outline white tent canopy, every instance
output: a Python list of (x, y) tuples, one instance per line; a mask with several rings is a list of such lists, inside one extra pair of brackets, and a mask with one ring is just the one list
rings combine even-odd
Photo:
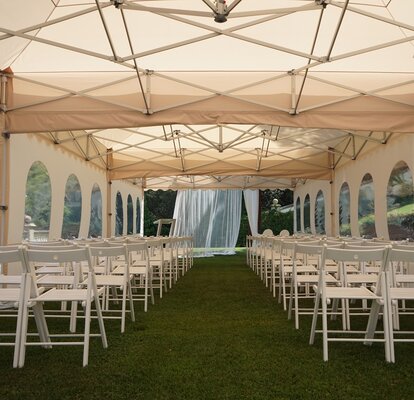
[[(223, 0), (118, 0), (109, 2), (81, 0), (18, 0), (0, 3), (0, 68), (2, 76), (0, 127), (10, 133), (42, 132), (47, 139), (59, 143), (109, 171), (110, 179), (142, 179), (144, 187), (162, 188), (291, 187), (300, 179), (331, 179), (332, 169), (387, 141), (395, 133), (412, 133), (414, 129), (414, 3), (406, 0), (352, 0), (348, 1), (272, 0), (235, 0), (226, 5)], [(220, 24), (214, 20), (228, 20)]]

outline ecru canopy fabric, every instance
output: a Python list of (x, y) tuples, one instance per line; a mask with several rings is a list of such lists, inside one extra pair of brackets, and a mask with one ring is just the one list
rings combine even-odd
[(289, 187), (299, 179), (330, 179), (332, 169), (389, 140), (393, 133), (414, 133), (414, 2), (405, 0), (235, 0), (227, 2), (206, 0), (38, 0), (34, 1), (16, 0), (12, 2), (0, 2), (0, 73), (1, 77), (0, 120), (9, 133), (45, 133), (54, 143), (68, 143), (71, 139), (84, 159), (93, 160), (110, 171), (111, 179), (144, 179), (148, 188), (157, 181), (168, 188), (176, 188), (171, 179), (165, 184), (166, 177), (177, 177), (181, 184), (189, 177), (212, 177), (210, 188), (218, 181), (231, 185), (233, 175), (241, 188), (247, 179), (256, 180), (252, 187), (260, 186), (260, 178), (272, 178)]

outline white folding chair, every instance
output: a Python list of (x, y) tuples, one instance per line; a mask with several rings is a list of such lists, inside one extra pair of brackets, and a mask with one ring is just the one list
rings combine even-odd
[[(414, 261), (414, 250), (409, 248), (404, 250), (401, 245), (397, 248), (391, 248), (388, 253), (387, 274), (386, 295), (385, 295), (390, 312), (388, 320), (388, 324), (390, 339), (390, 352), (391, 362), (395, 362), (395, 355), (394, 342), (414, 342), (413, 334), (414, 330), (404, 331), (400, 330), (399, 323), (399, 318), (403, 315), (412, 314), (412, 312), (406, 312), (404, 307), (400, 307), (401, 303), (408, 300), (413, 301), (414, 297), (413, 275), (409, 269), (413, 267)], [(399, 268), (401, 263), (405, 264), (403, 268)], [(405, 274), (407, 279), (403, 278)]]
[[(388, 248), (348, 249), (330, 248), (324, 245), (322, 253), (321, 271), (320, 271), (318, 284), (316, 290), (316, 297), (310, 337), (310, 344), (314, 344), (315, 334), (318, 332), (322, 332), (323, 340), (323, 360), (328, 362), (328, 342), (333, 341), (361, 341), (366, 342), (366, 331), (374, 332), (376, 325), (376, 317), (379, 313), (380, 308), (383, 304), (383, 315), (384, 321), (388, 321), (389, 313), (387, 304), (384, 300), (384, 296), (382, 290), (385, 286), (385, 276), (384, 269)], [(377, 284), (374, 292), (363, 286), (328, 286), (326, 278), (327, 274), (325, 266), (327, 260), (334, 260), (338, 262), (343, 274), (347, 262), (364, 262), (362, 263), (375, 262), (381, 264), (381, 271), (379, 275)], [(368, 328), (365, 332), (351, 331), (346, 329), (347, 325), (346, 320), (349, 316), (346, 308), (349, 300), (370, 300), (372, 309), (370, 317), (368, 321)], [(342, 312), (344, 329), (332, 331), (328, 329), (328, 305), (332, 302), (338, 301), (343, 300), (343, 308)], [(389, 334), (386, 322), (384, 325), (383, 338), (373, 339), (372, 340), (385, 342), (385, 359), (390, 362), (389, 338)], [(320, 304), (321, 302), (322, 326), (322, 331), (317, 331), (316, 328), (318, 316), (320, 313)], [(341, 337), (336, 336), (334, 337), (330, 336), (331, 333), (342, 333)], [(364, 334), (364, 338), (354, 337), (357, 333)]]
[[(144, 301), (144, 311), (147, 312), (148, 308), (148, 299), (150, 296), (152, 304), (154, 304), (154, 297), (152, 283), (152, 271), (150, 265), (149, 248), (147, 243), (144, 239), (139, 241), (126, 243), (127, 256), (129, 261), (129, 274), (133, 277), (131, 287), (133, 301)], [(118, 274), (125, 275), (125, 265), (119, 265), (113, 270), (113, 274)], [(143, 294), (138, 293), (143, 290)]]
[[(83, 345), (83, 366), (88, 365), (89, 349), (89, 341), (91, 336), (100, 336), (102, 341), (103, 347), (107, 348), (107, 340), (101, 311), (97, 286), (89, 247), (72, 249), (65, 250), (61, 249), (55, 250), (50, 249), (46, 250), (38, 249), (24, 249), (25, 261), (25, 265), (27, 276), (25, 288), (25, 306), (23, 311), (21, 345), (19, 357), (19, 367), (24, 366), (26, 347), (29, 345), (40, 345), (44, 346), (65, 345)], [(76, 334), (56, 335), (49, 335), (45, 317), (43, 313), (43, 303), (52, 302), (63, 302), (61, 301), (76, 302), (81, 303), (85, 309), (84, 316), (85, 322), (84, 326), (83, 341), (51, 341), (50, 337), (57, 337), (66, 336), (76, 337), (80, 336)], [(83, 286), (62, 289), (58, 287), (54, 287), (49, 290), (43, 292), (38, 286), (37, 278), (34, 266), (40, 263), (71, 263), (86, 264), (88, 267), (88, 277)], [(30, 307), (38, 314), (42, 324), (40, 325), (45, 332), (39, 332), (40, 336), (40, 342), (36, 342), (28, 341), (28, 313)], [(99, 327), (100, 334), (90, 334), (91, 312), (91, 307), (94, 300)], [(72, 308), (72, 317), (78, 317), (73, 314), (76, 309)]]
[(18, 275), (0, 275), (0, 302), (12, 303), (13, 307), (17, 307), (17, 316), (15, 312), (0, 315), (3, 317), (17, 317), (15, 333), (1, 331), (0, 336), (5, 337), (14, 336), (14, 342), (0, 342), (0, 346), (14, 346), (13, 368), (18, 368), (19, 353), (21, 338), (21, 329), (23, 313), (25, 286), (26, 280), (25, 273), (21, 264), (24, 262), (23, 247), (20, 248), (3, 248), (0, 251), (0, 263), (2, 267), (8, 263), (19, 263), (21, 268), (21, 273)]
[[(126, 244), (121, 245), (109, 243), (105, 245), (89, 247), (93, 261), (94, 268), (98, 267), (102, 267), (101, 261), (103, 261), (104, 273), (95, 274), (98, 288), (104, 287), (105, 291), (102, 300), (102, 307), (104, 318), (118, 318), (115, 316), (106, 316), (107, 312), (113, 314), (114, 310), (109, 307), (109, 302), (118, 301), (116, 293), (119, 288), (122, 294), (121, 317), (121, 334), (125, 331), (127, 296), (129, 301), (129, 311), (131, 316), (131, 320), (135, 322), (135, 317), (131, 287), (130, 261), (128, 255)], [(122, 274), (118, 274), (113, 273), (115, 265), (123, 265)], [(112, 292), (113, 297), (110, 296)]]
[[(299, 299), (315, 299), (315, 294), (312, 288), (318, 283), (323, 245), (318, 241), (315, 242), (303, 242), (305, 243), (295, 242), (293, 245), (293, 261), (291, 275), (291, 284), (289, 300), (288, 319), (290, 319), (294, 310), (295, 324), (295, 328), (299, 330), (299, 315), (313, 315), (313, 309), (299, 307)], [(338, 283), (337, 279), (327, 272), (324, 278), (326, 284), (332, 286)]]

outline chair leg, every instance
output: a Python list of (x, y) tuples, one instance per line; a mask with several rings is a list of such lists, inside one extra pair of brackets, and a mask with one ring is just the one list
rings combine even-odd
[[(85, 318), (84, 337), (83, 359), (83, 367), (87, 366), (88, 364), (89, 347), (90, 331), (90, 323), (91, 317), (90, 319), (91, 309), (91, 302), (90, 297), (88, 292), (88, 298), (86, 302)], [(100, 299), (95, 299), (96, 305), (97, 307)]]
[(319, 309), (320, 296), (320, 292), (318, 291), (317, 290), (315, 301), (314, 310), (311, 327), (311, 331), (309, 343), (311, 345), (315, 344), (314, 343), (316, 328), (318, 315)]
[(324, 361), (328, 361), (328, 335), (327, 314), (327, 300), (322, 297), (322, 310), (323, 340), (323, 359)]
[(129, 298), (130, 308), (132, 322), (133, 320), (135, 323), (135, 313), (133, 301), (132, 290), (131, 285), (131, 281), (129, 281), (127, 285), (128, 294)]

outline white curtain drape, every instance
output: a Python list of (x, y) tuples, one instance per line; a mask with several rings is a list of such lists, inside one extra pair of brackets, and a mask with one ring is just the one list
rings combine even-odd
[(194, 248), (198, 250), (198, 255), (205, 256), (216, 254), (233, 254), (240, 228), (241, 208), (241, 190), (185, 190), (178, 191), (174, 211), (174, 219), (176, 219), (175, 236), (184, 236), (191, 235), (194, 239)]
[(248, 189), (243, 191), (244, 197), (245, 205), (247, 212), (249, 224), (252, 235), (258, 235), (258, 221), (259, 199), (259, 190), (252, 190)]

